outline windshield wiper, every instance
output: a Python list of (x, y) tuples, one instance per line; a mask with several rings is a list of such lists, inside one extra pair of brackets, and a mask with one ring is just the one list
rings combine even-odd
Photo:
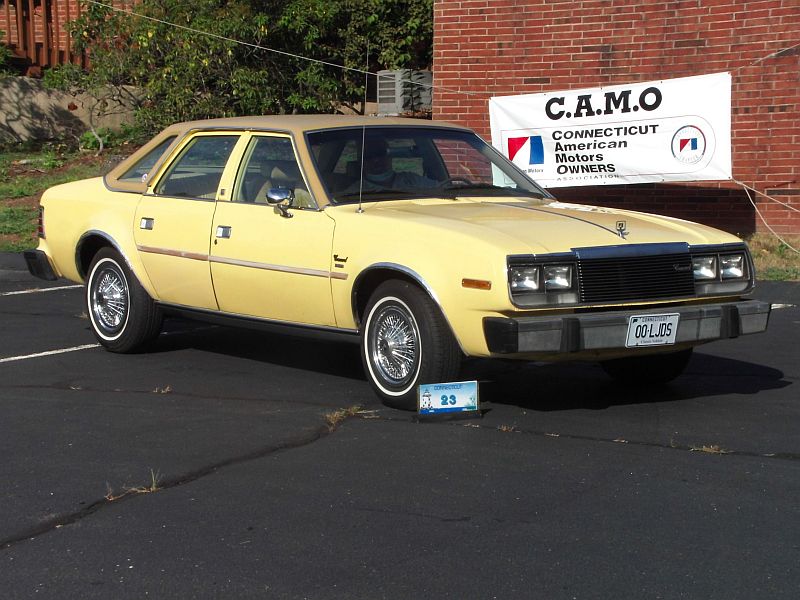
[(451, 183), (439, 188), (448, 191), (453, 191), (470, 190), (468, 191), (483, 190), (488, 191), (494, 194), (521, 196), (531, 196), (540, 199), (544, 197), (538, 192), (483, 183)]
[(492, 184), (480, 183), (448, 183), (440, 187), (444, 190), (481, 189), (487, 189), (496, 190), (507, 189)]
[(420, 194), (409, 191), (389, 188), (377, 190), (365, 190), (360, 193), (358, 192), (353, 192), (342, 194), (335, 194), (334, 197), (336, 201), (348, 201), (357, 200), (361, 196), (362, 198), (373, 197), (405, 197), (416, 196)]

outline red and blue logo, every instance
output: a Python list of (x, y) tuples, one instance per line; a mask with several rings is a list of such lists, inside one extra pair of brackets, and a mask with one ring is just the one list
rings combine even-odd
[(523, 137), (514, 137), (508, 138), (508, 155), (510, 160), (514, 161), (515, 157), (519, 154), (521, 150), (527, 146), (529, 153), (529, 165), (536, 165), (544, 164), (544, 148), (541, 136), (527, 136)]
[(705, 133), (699, 127), (692, 125), (686, 125), (679, 128), (673, 136), (671, 144), (672, 153), (675, 159), (679, 162), (686, 165), (693, 165), (698, 163), (705, 157), (707, 144)]

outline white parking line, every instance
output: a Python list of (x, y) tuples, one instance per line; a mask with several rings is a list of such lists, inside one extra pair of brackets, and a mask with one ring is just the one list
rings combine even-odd
[(32, 289), (8, 292), (4, 292), (0, 293), (0, 296), (9, 296), (27, 294), (39, 293), (63, 290), (70, 289), (81, 288), (84, 286), (75, 284), (75, 285), (62, 286), (47, 288), (36, 288)]
[(23, 360), (47, 356), (78, 351), (100, 347), (100, 344), (88, 344), (79, 346), (68, 348), (49, 351), (27, 355), (10, 357), (4, 358), (0, 358), (0, 363), (10, 362)]

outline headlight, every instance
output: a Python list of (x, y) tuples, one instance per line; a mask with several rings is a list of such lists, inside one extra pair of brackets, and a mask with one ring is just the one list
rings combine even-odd
[(717, 256), (696, 256), (692, 258), (692, 262), (694, 277), (695, 281), (716, 280), (717, 278)]
[(565, 253), (558, 255), (549, 255), (545, 257), (510, 257), (508, 265), (508, 283), (512, 299), (515, 305), (525, 307), (566, 304), (574, 304), (578, 302), (577, 283), (577, 275), (573, 255)]
[(540, 290), (539, 274), (540, 270), (538, 266), (536, 267), (512, 267), (510, 270), (510, 284), (512, 292), (534, 292)]
[(572, 288), (572, 265), (550, 265), (544, 267), (544, 276), (545, 288), (547, 291), (566, 290)]
[(752, 264), (747, 248), (742, 244), (696, 246), (691, 249), (692, 255), (692, 265), (696, 292), (698, 296), (706, 296), (722, 294), (747, 293), (752, 287), (752, 283), (754, 278)]
[(745, 275), (745, 257), (741, 254), (736, 255), (720, 256), (720, 268), (722, 280), (737, 279), (742, 279)]

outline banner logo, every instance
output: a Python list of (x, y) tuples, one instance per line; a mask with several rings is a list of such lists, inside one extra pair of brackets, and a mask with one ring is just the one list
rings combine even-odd
[(514, 137), (508, 138), (508, 158), (513, 161), (522, 148), (528, 145), (529, 149), (529, 160), (528, 164), (533, 165), (539, 165), (544, 164), (544, 148), (541, 136), (528, 136), (524, 137)]
[(689, 165), (698, 163), (702, 160), (706, 150), (706, 138), (702, 131), (698, 127), (691, 125), (687, 125), (678, 129), (674, 135), (671, 143), (673, 156), (681, 163)]

